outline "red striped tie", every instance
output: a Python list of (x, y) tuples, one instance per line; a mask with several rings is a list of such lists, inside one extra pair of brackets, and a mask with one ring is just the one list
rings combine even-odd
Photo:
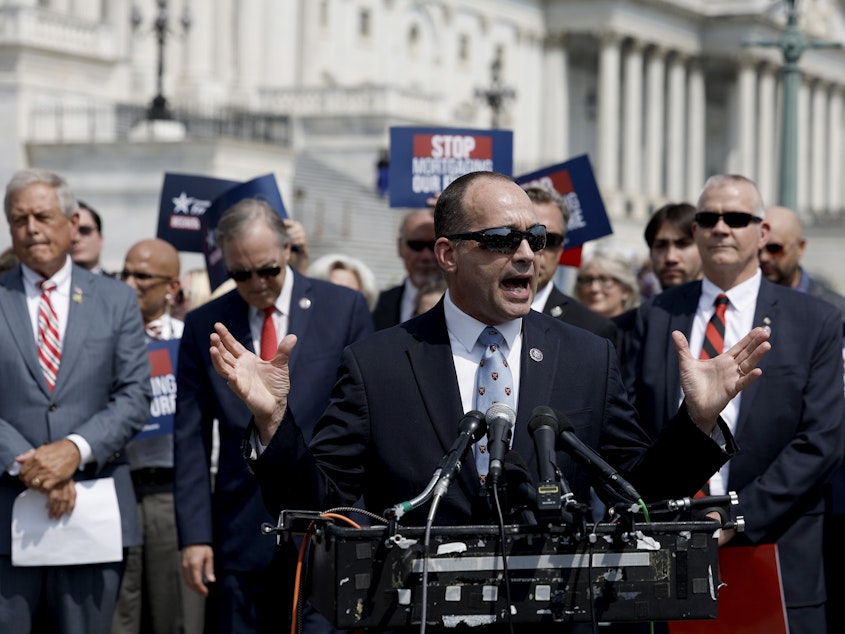
[(276, 307), (272, 305), (263, 309), (265, 314), (262, 329), (260, 344), (260, 357), (264, 360), (271, 360), (274, 356), (278, 346), (276, 329), (273, 320), (273, 315)]
[(714, 313), (707, 325), (705, 332), (704, 340), (700, 356), (700, 359), (711, 359), (723, 353), (725, 329), (725, 314), (729, 300), (725, 294), (719, 294), (714, 301), (715, 309)]
[(43, 375), (51, 392), (54, 388), (61, 358), (61, 344), (59, 330), (58, 316), (50, 300), (50, 293), (56, 289), (56, 283), (46, 280), (37, 284), (42, 291), (38, 309), (38, 356)]

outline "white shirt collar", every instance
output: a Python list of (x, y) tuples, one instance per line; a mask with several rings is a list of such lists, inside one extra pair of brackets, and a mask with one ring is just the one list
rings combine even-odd
[[(72, 267), (71, 257), (67, 255), (64, 265), (52, 276), (46, 279), (52, 280), (57, 286), (56, 291), (66, 296), (70, 295), (70, 283)], [(25, 286), (27, 294), (35, 293), (40, 295), (41, 291), (37, 285), (44, 280), (43, 276), (22, 263), (21, 265), (23, 278), (26, 283)]]
[(699, 306), (704, 307), (712, 307), (716, 297), (722, 293), (726, 294), (730, 303), (729, 307), (744, 314), (749, 310), (754, 311), (762, 279), (762, 271), (758, 268), (754, 275), (747, 280), (725, 291), (717, 286), (705, 276), (702, 280), (702, 289)]
[(468, 315), (458, 308), (451, 299), (448, 289), (444, 298), (444, 309), (447, 329), (453, 336), (468, 352), (472, 351), (477, 342), (479, 334), (488, 326), (493, 326), (502, 334), (509, 349), (513, 348), (514, 343), (521, 331), (522, 325), (522, 319), (518, 319), (499, 324), (486, 324)]
[(531, 306), (532, 309), (542, 313), (545, 308), (546, 304), (551, 293), (552, 292), (553, 282), (549, 281), (543, 289), (537, 292)]

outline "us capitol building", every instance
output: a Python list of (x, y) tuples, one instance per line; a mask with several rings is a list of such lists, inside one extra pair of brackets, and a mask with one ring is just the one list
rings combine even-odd
[[(118, 269), (130, 244), (155, 234), (160, 190), (165, 171), (243, 180), (274, 172), (290, 214), (304, 223), (312, 243), (312, 257), (337, 250), (366, 260), (382, 285), (397, 282), (403, 275), (394, 247), (400, 212), (376, 193), (376, 164), (387, 148), (390, 125), (429, 125), (474, 128), (502, 127), (514, 132), (514, 174), (522, 174), (585, 153), (590, 156), (615, 233), (608, 241), (644, 255), (643, 226), (649, 213), (667, 201), (694, 201), (708, 174), (738, 172), (757, 180), (767, 204), (777, 203), (783, 55), (778, 48), (746, 45), (781, 37), (789, 4), (783, 0), (3, 0), (0, 5), (0, 178), (5, 184), (14, 170), (31, 165), (63, 173), (79, 196), (104, 215), (105, 268)], [(845, 291), (845, 274), (836, 257), (845, 229), (845, 51), (839, 48), (807, 49), (799, 62), (804, 75), (798, 96), (798, 202), (809, 239), (805, 265)], [(797, 0), (800, 29), (810, 39), (845, 43), (845, 1)], [(165, 118), (148, 118), (154, 95), (165, 96)], [(3, 220), (0, 250), (11, 243)]]

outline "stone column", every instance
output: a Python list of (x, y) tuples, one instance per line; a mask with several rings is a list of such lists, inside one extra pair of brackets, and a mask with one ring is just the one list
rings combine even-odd
[[(205, 1), (199, 2), (195, 0), (189, 4), (186, 0), (184, 6), (190, 8), (191, 24), (184, 36), (181, 78), (177, 85), (181, 102), (206, 102), (213, 85), (217, 84), (218, 77), (213, 70), (213, 48), (215, 44), (215, 11), (214, 2)], [(175, 3), (171, 1), (171, 24), (174, 25), (182, 16), (177, 12)], [(181, 25), (171, 27), (180, 30)]]
[(774, 204), (777, 194), (777, 152), (775, 143), (777, 128), (775, 114), (777, 103), (776, 78), (772, 66), (764, 65), (759, 69), (758, 78), (757, 166), (756, 181), (765, 204), (770, 205)]
[(689, 66), (688, 77), (688, 118), (687, 122), (688, 140), (686, 190), (686, 200), (694, 204), (706, 178), (705, 156), (706, 152), (706, 99), (704, 74), (700, 60), (692, 60)]
[(647, 63), (647, 70), (646, 85), (647, 95), (645, 129), (645, 192), (652, 198), (660, 197), (664, 191), (663, 182), (663, 161), (665, 154), (665, 101), (666, 97), (665, 86), (665, 50), (654, 46), (650, 51)]
[(668, 85), (667, 126), (668, 132), (666, 157), (666, 193), (669, 198), (682, 199), (685, 193), (684, 181), (686, 160), (686, 137), (685, 133), (686, 113), (686, 57), (680, 53), (674, 53), (671, 58), (668, 73)]
[(615, 196), (619, 188), (619, 130), (620, 94), (620, 38), (617, 34), (609, 33), (601, 36), (599, 56), (598, 117), (597, 135), (598, 155), (598, 180), (604, 189), (606, 195)]
[(262, 73), (263, 63), (261, 52), (262, 41), (260, 35), (263, 31), (260, 27), (264, 20), (263, 7), (263, 0), (240, 0), (239, 9), (235, 13), (237, 22), (236, 31), (236, 94), (236, 99), (246, 104), (253, 98)]
[(810, 147), (809, 139), (811, 135), (810, 116), (810, 89), (805, 78), (801, 84), (798, 94), (798, 155), (796, 184), (797, 182), (797, 198), (799, 210), (794, 210), (801, 215), (806, 217), (810, 205), (809, 180), (810, 161), (808, 160)]
[(828, 129), (828, 85), (818, 79), (812, 86), (811, 90), (812, 110), (812, 129), (810, 171), (810, 202), (812, 210), (816, 213), (824, 212), (827, 207), (827, 166), (826, 155), (828, 147), (827, 133)]
[(569, 93), (568, 54), (565, 45), (565, 36), (561, 35), (548, 36), (544, 44), (543, 59), (543, 83), (541, 113), (543, 118), (540, 133), (541, 156), (544, 163), (560, 162), (561, 159), (569, 158), (569, 112), (568, 97)]
[(643, 136), (643, 46), (640, 42), (631, 41), (626, 52), (624, 65), (623, 142), (623, 166), (622, 183), (625, 197), (632, 202), (632, 217), (643, 217), (645, 213), (642, 201), (643, 187), (642, 174)]
[(738, 86), (738, 139), (739, 173), (749, 178), (755, 179), (755, 146), (757, 122), (756, 103), (756, 87), (757, 73), (752, 59), (746, 57), (740, 60), (740, 66), (737, 80)]
[(827, 198), (830, 212), (840, 216), (844, 205), (842, 181), (843, 159), (843, 86), (832, 86), (831, 91), (828, 118), (828, 158), (827, 171), (828, 193)]

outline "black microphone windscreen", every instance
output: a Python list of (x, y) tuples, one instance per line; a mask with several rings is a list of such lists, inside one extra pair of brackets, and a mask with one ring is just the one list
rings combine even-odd
[(534, 408), (531, 419), (529, 420), (528, 427), (529, 434), (533, 437), (536, 431), (541, 427), (549, 427), (556, 436), (559, 432), (559, 425), (558, 418), (555, 412), (552, 408), (544, 406), (539, 406)]

